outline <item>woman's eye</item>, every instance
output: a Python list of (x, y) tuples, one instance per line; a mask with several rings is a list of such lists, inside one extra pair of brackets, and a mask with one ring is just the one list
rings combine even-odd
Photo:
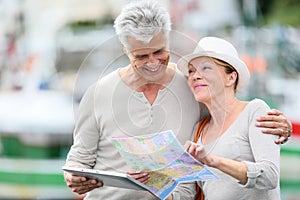
[(189, 69), (188, 72), (190, 74), (195, 72), (195, 69)]
[(202, 69), (203, 71), (206, 70), (210, 69), (212, 67), (207, 66), (203, 66)]

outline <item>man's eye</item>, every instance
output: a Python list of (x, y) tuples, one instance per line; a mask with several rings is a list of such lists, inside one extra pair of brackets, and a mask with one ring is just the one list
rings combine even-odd
[(136, 56), (134, 57), (138, 60), (143, 60), (147, 58), (149, 56), (145, 55), (138, 55), (140, 56)]
[(157, 55), (161, 54), (163, 51), (162, 49), (155, 51), (154, 54)]

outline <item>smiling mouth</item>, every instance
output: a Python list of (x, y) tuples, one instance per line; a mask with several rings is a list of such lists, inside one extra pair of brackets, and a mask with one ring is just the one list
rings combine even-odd
[(151, 68), (152, 67), (147, 67), (146, 70), (153, 72), (155, 72), (159, 70), (160, 66), (159, 64), (158, 66)]

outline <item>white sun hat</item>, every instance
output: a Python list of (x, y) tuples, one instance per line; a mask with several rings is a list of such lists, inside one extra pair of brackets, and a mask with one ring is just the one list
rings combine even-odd
[(195, 49), (192, 54), (185, 55), (177, 62), (177, 66), (182, 73), (187, 76), (188, 74), (188, 65), (191, 60), (198, 57), (205, 56), (219, 59), (226, 62), (235, 68), (238, 73), (239, 78), (238, 80), (237, 91), (243, 88), (248, 82), (250, 78), (250, 74), (246, 65), (239, 57), (237, 51), (233, 45), (227, 41), (220, 38), (214, 37), (203, 37), (198, 43)]

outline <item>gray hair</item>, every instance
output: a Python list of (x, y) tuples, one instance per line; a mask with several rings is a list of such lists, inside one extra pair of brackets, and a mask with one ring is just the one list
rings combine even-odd
[(171, 26), (170, 17), (166, 9), (155, 1), (145, 0), (139, 1), (133, 2), (125, 6), (122, 10), (118, 17), (115, 19), (114, 26), (116, 32), (119, 37), (120, 41), (125, 47), (127, 49), (129, 48), (128, 41), (128, 37), (131, 37), (137, 40), (141, 41), (145, 43), (149, 43), (152, 38), (156, 35), (162, 31), (167, 40), (169, 36), (169, 31), (171, 30)]

